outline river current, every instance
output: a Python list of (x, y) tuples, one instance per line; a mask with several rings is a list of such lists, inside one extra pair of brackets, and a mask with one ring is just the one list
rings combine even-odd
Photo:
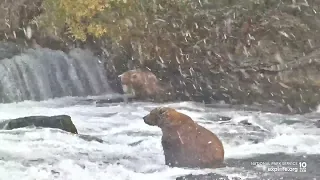
[[(93, 141), (87, 141), (59, 130), (44, 128), (24, 128), (7, 131), (0, 130), (0, 180), (122, 180), (141, 180), (145, 179), (160, 180), (168, 180), (187, 175), (211, 174), (207, 179), (299, 179), (303, 180), (320, 178), (320, 130), (316, 125), (320, 114), (314, 113), (306, 115), (284, 115), (268, 113), (264, 113), (257, 111), (246, 111), (224, 108), (211, 108), (199, 103), (185, 102), (160, 104), (136, 102), (132, 103), (114, 103), (98, 104), (96, 100), (105, 98), (102, 96), (95, 96), (93, 97), (66, 97), (37, 102), (29, 101), (7, 104), (0, 104), (0, 121), (7, 119), (33, 115), (54, 115), (65, 114), (70, 115), (79, 133), (95, 136), (102, 139), (104, 143)], [(217, 134), (224, 144), (227, 167), (216, 169), (202, 169), (170, 168), (164, 164), (164, 158), (160, 140), (161, 132), (159, 128), (146, 125), (141, 118), (157, 106), (170, 106), (192, 117), (195, 121)]]

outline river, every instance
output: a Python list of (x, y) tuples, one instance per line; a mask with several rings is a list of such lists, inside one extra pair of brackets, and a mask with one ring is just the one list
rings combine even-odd
[[(315, 179), (320, 176), (320, 131), (315, 125), (316, 115), (302, 116), (288, 116), (276, 114), (235, 110), (231, 109), (209, 108), (203, 105), (190, 102), (171, 103), (165, 104), (141, 103), (137, 102), (133, 103), (96, 104), (95, 101), (86, 101), (86, 99), (104, 98), (100, 96), (87, 98), (67, 97), (39, 102), (31, 101), (0, 105), (0, 120), (33, 115), (51, 115), (66, 114), (70, 115), (80, 133), (96, 136), (104, 140), (104, 144), (93, 141), (89, 142), (59, 130), (49, 129), (24, 128), (8, 131), (0, 131), (0, 180), (17, 180), (47, 180), (51, 179), (72, 180), (129, 180), (152, 179), (167, 180), (190, 174), (201, 174), (216, 173), (211, 178), (223, 176), (224, 179), (232, 178), (245, 179)], [(142, 119), (152, 108), (159, 106), (170, 106), (190, 116), (199, 123), (217, 134), (224, 144), (227, 167), (213, 170), (201, 169), (170, 168), (164, 165), (164, 158), (160, 141), (161, 133), (159, 128), (146, 125)], [(280, 162), (285, 169), (274, 169), (280, 165), (275, 164)], [(285, 171), (297, 170), (299, 172), (285, 172)]]

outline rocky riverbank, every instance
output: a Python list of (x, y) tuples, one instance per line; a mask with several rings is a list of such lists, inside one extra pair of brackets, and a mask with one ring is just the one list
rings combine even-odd
[[(7, 14), (1, 17), (15, 17), (8, 22), (5, 18), (1, 19), (2, 24), (10, 24), (0, 29), (3, 39), (23, 43), (33, 47), (37, 45), (66, 51), (71, 47), (78, 46), (88, 48), (95, 52), (100, 58), (105, 59), (106, 72), (111, 86), (118, 92), (122, 92), (117, 76), (127, 70), (137, 68), (144, 68), (149, 69), (166, 84), (170, 85), (177, 95), (171, 100), (182, 100), (203, 101), (208, 104), (223, 101), (230, 104), (260, 104), (276, 107), (280, 113), (305, 113), (314, 110), (320, 101), (319, 91), (320, 85), (318, 80), (320, 50), (317, 44), (320, 38), (318, 34), (320, 15), (318, 14), (320, 2), (312, 1), (263, 0), (259, 1), (215, 1), (210, 3), (202, 1), (187, 1), (183, 4), (179, 1), (166, 2), (159, 0), (142, 5), (147, 9), (134, 9), (134, 1), (128, 1), (128, 7), (122, 4), (89, 15), (97, 25), (109, 27), (109, 31), (102, 36), (92, 33), (89, 28), (85, 28), (88, 35), (84, 42), (65, 35), (67, 31), (65, 26), (57, 31), (37, 25), (34, 20), (44, 19), (50, 14), (55, 14), (47, 8), (50, 0), (39, 1), (21, 0), (20, 1), (0, 3), (3, 9), (13, 8), (12, 11), (0, 11)], [(108, 14), (115, 18), (114, 22), (109, 22), (103, 17)], [(33, 33), (29, 40), (27, 28), (31, 27)], [(72, 18), (71, 13), (63, 12)], [(121, 14), (122, 19), (113, 13)], [(80, 25), (93, 25), (79, 22)], [(63, 18), (59, 21), (64, 22)]]

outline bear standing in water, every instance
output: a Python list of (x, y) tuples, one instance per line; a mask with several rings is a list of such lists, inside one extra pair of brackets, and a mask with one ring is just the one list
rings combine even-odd
[(154, 108), (147, 116), (143, 117), (145, 123), (152, 126), (157, 126), (161, 128), (163, 136), (161, 141), (162, 143), (165, 159), (165, 164), (172, 167), (206, 168), (216, 168), (224, 166), (224, 151), (223, 144), (215, 134), (203, 127), (194, 122), (190, 117), (186, 115), (176, 111), (175, 109), (164, 107)]

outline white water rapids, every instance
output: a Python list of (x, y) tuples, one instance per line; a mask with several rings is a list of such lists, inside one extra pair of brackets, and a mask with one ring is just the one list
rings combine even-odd
[[(30, 101), (8, 104), (0, 104), (0, 120), (35, 115), (54, 115), (65, 114), (70, 115), (80, 134), (92, 135), (104, 139), (104, 144), (93, 141), (89, 142), (59, 130), (49, 129), (24, 128), (7, 131), (0, 131), (0, 180), (48, 180), (52, 179), (59, 180), (141, 180), (146, 179), (159, 180), (174, 179), (180, 176), (190, 174), (204, 174), (210, 172), (214, 172), (228, 177), (255, 178), (259, 179), (259, 174), (255, 172), (258, 167), (251, 165), (249, 159), (246, 166), (250, 167), (245, 170), (240, 166), (229, 167), (212, 170), (207, 169), (203, 170), (178, 168), (170, 168), (164, 165), (164, 158), (160, 141), (161, 133), (159, 128), (146, 125), (142, 119), (151, 109), (160, 105), (151, 103), (107, 104), (98, 106), (93, 102), (84, 101), (85, 98), (76, 98), (67, 97), (58, 99), (39, 102)], [(314, 120), (299, 116), (288, 116), (266, 113), (237, 111), (230, 109), (217, 109), (207, 108), (200, 104), (185, 102), (180, 103), (164, 104), (160, 106), (170, 106), (190, 116), (196, 121), (218, 135), (224, 143), (225, 153), (225, 159), (248, 159), (270, 154), (284, 153), (290, 156), (298, 155), (319, 157), (320, 149), (320, 130), (314, 126)], [(310, 159), (306, 159), (310, 169), (320, 169), (315, 164), (309, 163)], [(218, 120), (217, 115), (230, 117), (230, 120)], [(243, 125), (244, 119), (249, 125)]]

